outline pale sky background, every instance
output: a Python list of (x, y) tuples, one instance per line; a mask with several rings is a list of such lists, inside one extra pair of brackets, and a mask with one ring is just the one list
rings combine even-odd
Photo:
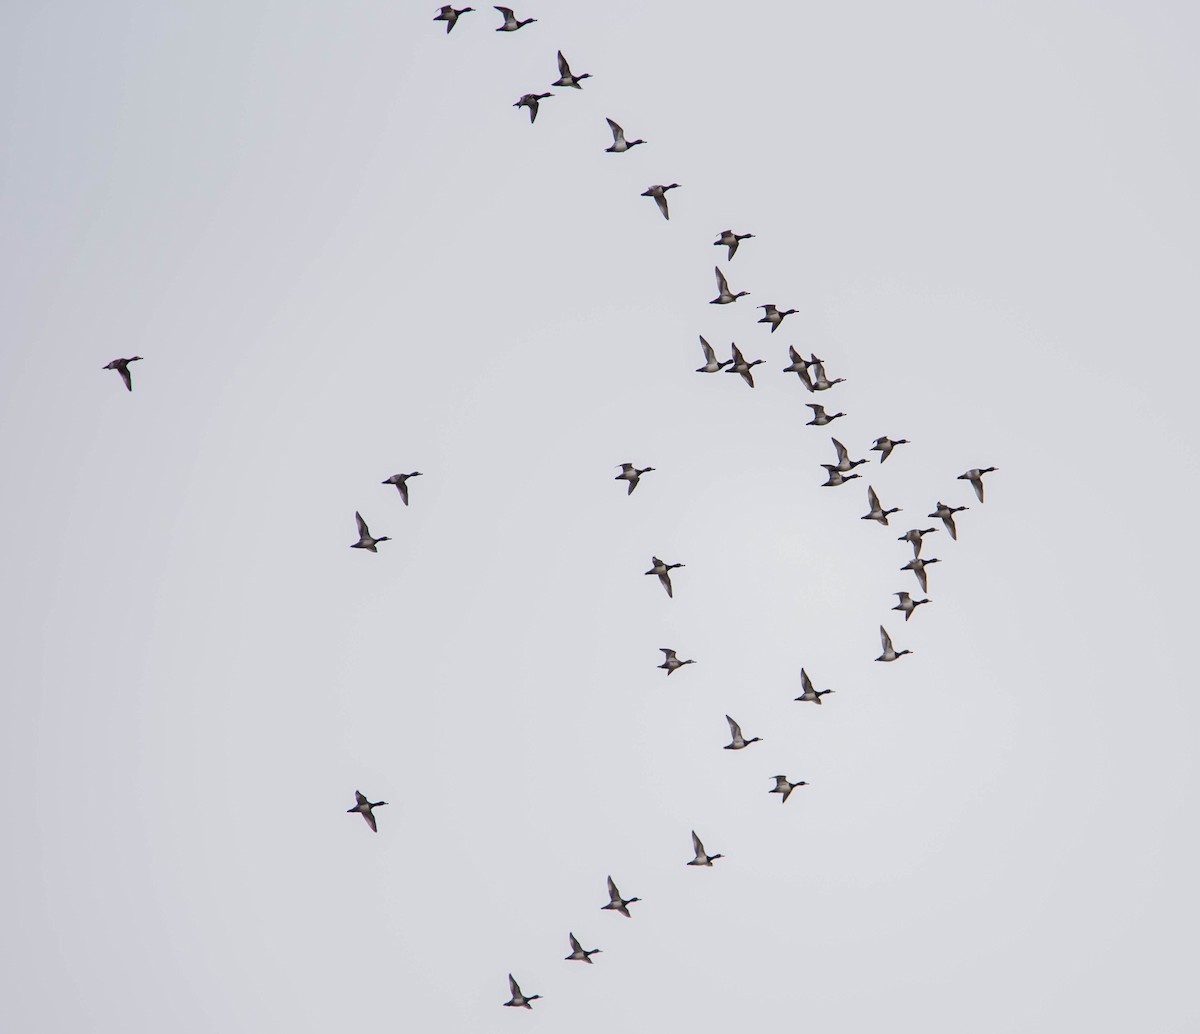
[[(0, 1029), (16, 1032), (638, 1031), (1195, 1032), (1197, 810), (1194, 548), (1198, 126), (1195, 4), (1094, 2), (758, 4), (537, 1), (534, 26), (501, 36), (492, 9), (466, 16), (448, 38), (431, 5), (379, 0), (14, 1), (0, 6), (0, 245), (3, 636)], [(890, 593), (915, 587), (901, 535), (943, 499), (968, 505), (957, 542), (931, 535), (930, 604), (905, 625)], [(831, 429), (859, 456), (879, 434), (914, 440), (862, 480), (821, 489)], [(734, 376), (701, 376), (697, 334), (765, 360), (752, 392)], [(817, 400), (782, 372), (789, 343), (818, 353), (845, 383)], [(749, 299), (715, 308), (712, 239), (726, 227), (757, 234), (724, 269)], [(593, 80), (545, 103), (534, 127), (513, 101), (554, 81), (557, 48)], [(888, 530), (863, 521), (867, 479), (899, 513)], [(652, 554), (683, 563), (671, 601), (645, 572)], [(350, 550), (356, 508), (386, 542), (377, 556)], [(820, 708), (795, 703), (801, 666), (835, 694)], [(602, 911), (607, 873), (637, 904), (631, 921)], [(380, 800), (378, 836), (347, 810), (356, 788)], [(627, 499), (614, 467), (626, 460), (659, 468)], [(752, 306), (769, 301), (802, 310), (771, 336)], [(649, 145), (609, 156), (606, 114)], [(880, 620), (914, 656), (875, 665)], [(686, 869), (693, 827), (721, 859), (712, 870)], [(568, 930), (602, 951), (593, 967), (565, 963)], [(850, 414), (828, 430), (803, 426), (814, 399)], [(504, 1008), (509, 970), (538, 1001), (532, 1013)], [(725, 753), (727, 711), (764, 743)], [(810, 781), (783, 806), (767, 792), (777, 771)], [(669, 224), (639, 191), (676, 180)], [(993, 464), (983, 507), (955, 474)], [(138, 353), (132, 395), (102, 365)], [(420, 469), (407, 510), (384, 477)], [(699, 662), (666, 679), (660, 645)]]

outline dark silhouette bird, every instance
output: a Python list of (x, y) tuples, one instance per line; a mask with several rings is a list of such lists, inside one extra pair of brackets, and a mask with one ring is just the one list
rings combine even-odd
[(476, 10), (468, 6), (462, 9), (456, 9), (449, 5), (441, 6), (438, 14), (434, 17), (434, 21), (446, 21), (446, 33), (449, 34), (455, 26), (459, 17), (464, 14)]
[(355, 790), (356, 805), (352, 808), (347, 810), (347, 813), (358, 813), (362, 815), (367, 824), (373, 832), (377, 832), (377, 823), (372, 809), (381, 806), (387, 805), (387, 801), (371, 802), (360, 792)]
[(660, 648), (660, 650), (665, 656), (664, 663), (656, 667), (666, 670), (669, 677), (676, 670), (687, 664), (692, 664), (697, 663), (693, 660), (679, 660), (675, 650), (666, 648)]
[(511, 996), (510, 1000), (502, 1004), (509, 1007), (522, 1007), (528, 1009), (532, 1009), (531, 1002), (543, 997), (539, 994), (525, 995), (521, 992), (521, 988), (510, 973), (508, 979), (510, 988)]
[(614, 910), (627, 918), (631, 917), (627, 906), (641, 900), (638, 896), (623, 900), (610, 874), (607, 879), (607, 883), (610, 900), (608, 904), (602, 906), (601, 910)]
[(552, 93), (545, 93), (539, 94), (525, 93), (518, 101), (514, 103), (513, 107), (526, 107), (529, 111), (531, 124), (535, 122), (538, 113), (540, 101), (552, 97)]
[(356, 511), (355, 516), (360, 537), (358, 542), (352, 544), (351, 548), (359, 548), (368, 550), (374, 553), (378, 553), (376, 547), (378, 543), (391, 540), (389, 536), (383, 536), (376, 538), (371, 536), (367, 526), (360, 514)]
[(726, 279), (718, 267), (714, 267), (718, 288), (718, 297), (710, 301), (710, 304), (729, 304), (736, 301), (740, 297), (748, 295), (749, 291), (744, 291), (733, 293), (730, 290)]
[(120, 375), (128, 391), (132, 391), (131, 376), (129, 369), (129, 364), (136, 361), (141, 361), (143, 357), (137, 356), (115, 359), (104, 366), (102, 369), (109, 370), (116, 370)]
[(724, 246), (728, 247), (727, 261), (733, 258), (737, 250), (740, 241), (753, 238), (755, 234), (737, 234), (730, 230), (723, 230), (714, 244), (714, 246)]
[(665, 195), (667, 191), (680, 187), (681, 185), (677, 183), (672, 183), (668, 185), (655, 184), (650, 187), (645, 191), (640, 196), (654, 198), (661, 212), (665, 219), (669, 220), (669, 214), (668, 203)]
[(407, 480), (413, 477), (422, 476), (421, 472), (417, 471), (406, 474), (395, 474), (381, 483), (387, 485), (394, 485), (397, 489), (404, 505), (409, 506), (409, 493), (407, 484)]
[(585, 73), (574, 75), (561, 51), (557, 52), (558, 67), (560, 74), (560, 78), (550, 85), (556, 87), (582, 89), (580, 84), (583, 79), (592, 77), (590, 73)]
[(534, 18), (519, 20), (516, 18), (512, 9), (507, 7), (499, 6), (494, 6), (494, 9), (501, 13), (504, 17), (504, 23), (494, 31), (501, 32), (513, 32), (538, 20)]
[(627, 142), (623, 128), (610, 118), (605, 118), (613, 135), (613, 144), (604, 150), (609, 153), (622, 153), (638, 145), (646, 143), (642, 138)]

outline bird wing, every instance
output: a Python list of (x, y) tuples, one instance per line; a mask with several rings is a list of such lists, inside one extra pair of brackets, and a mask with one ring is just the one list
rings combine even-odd
[[(494, 5), (494, 8), (506, 16), (506, 18), (512, 18), (514, 14), (512, 9), (506, 7)], [(511, 975), (510, 980), (511, 982)]]
[(660, 652), (663, 652), (665, 656), (665, 660), (670, 660), (676, 658), (676, 651), (672, 649), (664, 648), (660, 648)]
[(717, 362), (715, 353), (710, 344), (701, 335), (699, 338), (705, 357), (708, 362)]
[(733, 359), (735, 365), (744, 365), (745, 361), (744, 357), (735, 343), (731, 345)]
[(368, 810), (360, 812), (373, 832), (377, 832), (377, 826), (375, 817), (372, 811)]
[(872, 511), (876, 511), (881, 510), (879, 499), (872, 486), (868, 486), (868, 497), (869, 505)]
[(849, 460), (848, 451), (844, 445), (835, 438), (830, 438), (835, 448), (839, 463), (848, 462)]
[(801, 675), (802, 687), (804, 693), (807, 694), (812, 693), (814, 690), (813, 684), (802, 667)]
[(518, 984), (510, 973), (508, 979), (511, 993), (514, 998), (522, 998), (524, 997), (521, 992)]
[(654, 195), (656, 203), (664, 217), (669, 220), (669, 213), (667, 199), (664, 193), (659, 193)]
[(573, 78), (567, 61), (560, 50), (556, 55), (561, 78)]
[(749, 369), (744, 369), (746, 370), (739, 371), (742, 378), (752, 389), (754, 386), (754, 382), (752, 374)]
[(605, 118), (611, 130), (614, 141), (614, 145), (624, 142), (624, 133), (622, 127), (609, 118)]
[(740, 727), (729, 715), (725, 716), (730, 728), (732, 737), (735, 741), (741, 739), (742, 735)]
[(693, 830), (691, 834), (693, 846), (697, 856), (701, 856), (705, 854), (705, 851), (702, 842)]
[(407, 484), (404, 480), (396, 484), (403, 503), (405, 506), (409, 505), (409, 497)]
[[(569, 933), (569, 940), (573, 953), (582, 953), (582, 949), (578, 940), (574, 937), (573, 933)], [(560, 58), (561, 60), (561, 53)]]
[(669, 572), (664, 572), (658, 576), (667, 593), (670, 598), (673, 598), (673, 589), (670, 579)]
[(371, 537), (366, 523), (357, 511), (355, 515), (358, 531), (361, 538)]
[(359, 791), (356, 790), (355, 793), (356, 805), (360, 806), (368, 803), (368, 799)]
[(919, 583), (923, 592), (927, 592), (927, 575), (923, 564), (913, 569)]
[(127, 364), (117, 367), (117, 368), (125, 385), (130, 392), (132, 390), (131, 381), (131, 375)]
[(714, 267), (714, 271), (716, 276), (719, 292), (722, 294), (729, 293), (728, 285), (725, 277), (719, 269), (719, 267)]
[(893, 652), (892, 640), (882, 625), (880, 627), (881, 641), (884, 653)]
[(610, 876), (607, 877), (607, 885), (610, 896), (610, 900), (615, 903), (621, 900), (618, 888)]

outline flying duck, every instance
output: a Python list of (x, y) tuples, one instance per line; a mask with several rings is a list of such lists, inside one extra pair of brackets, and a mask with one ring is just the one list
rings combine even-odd
[(539, 102), (553, 96), (550, 92), (541, 94), (525, 93), (513, 106), (518, 108), (523, 106), (529, 108), (530, 120), (531, 124), (535, 122), (539, 108)]
[(798, 313), (798, 309), (779, 310), (772, 304), (758, 306), (765, 310), (764, 316), (756, 322), (770, 324), (772, 334), (776, 331), (786, 316), (793, 314)]
[(731, 230), (724, 230), (714, 243), (714, 246), (726, 246), (728, 249), (727, 261), (732, 259), (737, 250), (740, 241), (753, 238), (756, 235), (750, 234), (736, 234)]
[(680, 187), (681, 185), (677, 183), (672, 183), (668, 185), (655, 184), (650, 187), (639, 196), (646, 197), (653, 197), (665, 219), (669, 220), (669, 213), (667, 200), (665, 196), (667, 191)]
[(462, 9), (456, 9), (449, 5), (441, 6), (439, 13), (434, 17), (433, 21), (443, 21), (447, 22), (446, 29), (448, 35), (454, 27), (459, 17), (463, 14), (475, 11), (470, 7), (466, 7)]
[(744, 738), (739, 725), (730, 716), (726, 715), (726, 719), (729, 725), (731, 733), (731, 742), (722, 749), (733, 750), (739, 750), (744, 748), (754, 742), (761, 741), (761, 737), (753, 737), (749, 739)]
[(720, 371), (724, 367), (731, 364), (733, 360), (718, 361), (714, 351), (708, 342), (700, 334), (699, 338), (706, 360), (706, 364), (694, 372), (713, 373)]
[(422, 476), (421, 472), (417, 471), (406, 474), (396, 474), (381, 483), (387, 485), (395, 485), (405, 506), (409, 506), (409, 496), (408, 487), (406, 483), (409, 478), (417, 476)]
[(835, 691), (829, 689), (822, 691), (816, 691), (804, 668), (802, 668), (801, 673), (802, 691), (802, 695), (793, 699), (798, 702), (813, 702), (819, 705), (822, 704), (821, 697)]
[(902, 439), (898, 440), (892, 440), (886, 436), (875, 439), (874, 444), (870, 447), (872, 451), (881, 451), (880, 464), (884, 463), (895, 447), (902, 444), (910, 444), (909, 440)]
[(984, 488), (982, 478), (984, 474), (998, 470), (995, 466), (986, 468), (973, 468), (958, 476), (958, 480), (969, 480), (979, 501), (984, 503)]
[(843, 473), (847, 473), (857, 466), (870, 462), (866, 459), (850, 460), (848, 451), (844, 445), (834, 437), (830, 439), (835, 448), (838, 460), (837, 464), (832, 468)]
[(813, 419), (806, 424), (806, 426), (823, 426), (838, 418), (846, 415), (843, 411), (828, 416), (822, 404), (806, 404), (806, 407), (813, 410)]
[(891, 639), (885, 628), (881, 624), (880, 629), (881, 640), (883, 651), (881, 655), (874, 660), (884, 662), (890, 662), (895, 660), (904, 655), (912, 653), (912, 651), (907, 649), (898, 652), (894, 650)]
[(371, 802), (360, 792), (355, 790), (356, 805), (352, 808), (347, 810), (347, 813), (360, 813), (372, 831), (377, 833), (377, 824), (372, 809), (376, 807), (387, 805), (387, 801)]
[(809, 785), (806, 781), (791, 782), (783, 775), (777, 775), (773, 777), (776, 781), (775, 787), (768, 792), (782, 794), (781, 803), (785, 803), (793, 789), (797, 787)]
[(710, 301), (710, 304), (729, 304), (741, 297), (749, 294), (748, 290), (735, 293), (731, 292), (728, 286), (727, 280), (718, 267), (714, 267), (718, 288), (718, 297)]
[(656, 557), (652, 557), (652, 568), (643, 574), (648, 575), (657, 575), (669, 597), (673, 598), (673, 590), (669, 574), (670, 570), (686, 566), (683, 564), (667, 564)]
[(940, 518), (953, 540), (957, 539), (956, 528), (953, 515), (958, 512), (970, 509), (966, 506), (956, 507), (950, 507), (943, 503), (939, 499), (935, 511), (927, 516), (934, 518)]
[(558, 67), (560, 74), (560, 78), (550, 85), (556, 87), (582, 89), (580, 84), (583, 79), (592, 77), (590, 73), (585, 73), (578, 75), (573, 75), (567, 61), (560, 50), (557, 54)]
[(923, 536), (930, 533), (936, 532), (937, 528), (931, 528), (927, 529), (911, 529), (901, 536), (897, 540), (909, 542), (912, 546), (914, 551), (914, 558), (919, 558), (923, 542)]
[(128, 367), (131, 362), (142, 360), (143, 357), (137, 356), (115, 359), (104, 366), (102, 369), (109, 370), (115, 370), (120, 373), (121, 377), (125, 384), (127, 390), (132, 391), (131, 378), (130, 372)]
[(904, 612), (906, 623), (912, 615), (916, 608), (923, 604), (929, 603), (930, 599), (913, 600), (908, 592), (902, 592), (893, 593), (899, 597), (898, 604), (891, 609)]
[(830, 380), (828, 379), (822, 362), (819, 360), (812, 364), (815, 371), (813, 378), (813, 391), (820, 391), (828, 390), (836, 384), (844, 382), (846, 379), (841, 377)]
[(377, 554), (376, 547), (378, 543), (391, 540), (389, 536), (383, 536), (376, 538), (370, 535), (367, 525), (358, 512), (356, 512), (355, 516), (359, 533), (359, 541), (353, 544), (350, 548), (362, 548)]
[(494, 6), (494, 9), (501, 13), (504, 17), (504, 23), (494, 31), (503, 32), (509, 32), (516, 31), (524, 26), (537, 21), (534, 17), (523, 20), (517, 20), (512, 9), (507, 7), (499, 6)]
[(923, 592), (927, 592), (927, 573), (926, 568), (931, 565), (941, 561), (937, 558), (922, 559), (917, 557), (900, 569), (903, 570), (910, 570), (914, 573)]
[(637, 486), (639, 482), (640, 476), (648, 472), (652, 472), (656, 469), (651, 467), (639, 469), (630, 463), (624, 463), (620, 465), (621, 473), (616, 476), (613, 480), (624, 480), (628, 482), (628, 486), (627, 495), (631, 495), (633, 491)]
[(862, 477), (858, 473), (844, 474), (840, 472), (832, 465), (826, 464), (821, 464), (827, 471), (828, 477), (827, 481), (820, 486), (823, 487), (836, 487), (846, 483), (849, 480)]
[(734, 342), (732, 346), (732, 357), (731, 365), (724, 372), (740, 374), (743, 380), (753, 389), (754, 383), (751, 368), (764, 362), (761, 358), (748, 363)]
[(693, 830), (691, 833), (695, 856), (693, 860), (686, 863), (689, 866), (700, 866), (711, 867), (714, 860), (724, 857), (722, 854), (707, 854), (701, 841)]
[(636, 896), (629, 899), (622, 899), (618, 890), (610, 875), (607, 879), (608, 891), (610, 896), (610, 900), (608, 904), (602, 906), (601, 910), (613, 910), (628, 918), (631, 917), (628, 909), (628, 905), (642, 900)]
[(613, 137), (613, 144), (604, 150), (609, 153), (622, 153), (637, 145), (646, 143), (646, 141), (639, 139), (631, 141), (627, 141), (622, 127), (616, 123), (610, 118), (605, 118), (611, 130)]
[(660, 650), (665, 656), (664, 663), (656, 667), (666, 670), (669, 677), (676, 670), (684, 665), (696, 663), (694, 660), (685, 660), (681, 661), (677, 659), (677, 655), (675, 650), (666, 648), (660, 648)]
[(522, 1007), (528, 1009), (532, 1008), (530, 1003), (534, 1000), (542, 998), (541, 994), (536, 994), (527, 996), (522, 993), (520, 987), (511, 974), (509, 974), (508, 979), (512, 997), (504, 1005), (510, 1007)]
[(868, 491), (868, 500), (870, 509), (868, 513), (860, 518), (866, 520), (873, 520), (878, 522), (885, 526), (888, 526), (888, 516), (893, 513), (900, 512), (901, 508), (895, 508), (883, 509), (873, 487), (869, 486)]
[(569, 933), (569, 939), (572, 953), (564, 959), (568, 961), (583, 961), (589, 964), (593, 964), (590, 956), (597, 953), (601, 953), (600, 949), (587, 950), (582, 948), (579, 941), (575, 937), (573, 933)]
[(813, 391), (813, 385), (808, 372), (809, 362), (800, 355), (793, 346), (789, 346), (789, 355), (791, 362), (789, 366), (784, 368), (782, 372), (795, 372), (808, 391)]

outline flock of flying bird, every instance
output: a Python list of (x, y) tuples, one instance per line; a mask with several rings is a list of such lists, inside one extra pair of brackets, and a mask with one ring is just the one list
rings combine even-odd
[[(828, 378), (823, 361), (812, 352), (807, 359), (789, 345), (790, 363), (782, 372), (795, 373), (808, 393), (824, 392), (845, 381), (844, 377)], [(731, 346), (731, 358), (720, 361), (706, 338), (699, 336), (705, 363), (695, 372), (709, 374), (721, 372), (738, 374), (749, 387), (754, 388), (753, 368), (766, 360), (747, 360), (735, 342)], [(837, 438), (832, 439), (837, 462), (821, 464), (828, 476), (822, 487), (837, 487), (862, 476), (854, 469), (870, 462), (867, 458), (851, 459), (849, 451)], [(913, 558), (900, 569), (913, 572), (922, 592), (928, 592), (928, 567), (940, 559), (920, 557), (924, 538), (937, 528), (911, 528), (897, 539), (912, 545)], [(900, 511), (898, 507), (884, 508), (874, 488), (867, 485), (868, 512), (860, 518), (888, 526), (890, 516)], [(683, 563), (668, 563), (655, 556), (645, 576), (655, 575), (669, 598), (675, 596), (670, 572), (685, 567)], [(600, 908), (630, 918), (629, 905), (642, 900), (637, 897), (623, 898), (611, 875), (607, 879), (608, 902)], [(354, 806), (347, 812), (360, 814), (373, 832), (378, 832), (374, 809), (386, 805), (387, 801), (371, 801), (356, 789)], [(939, 519), (952, 539), (958, 539), (954, 515), (969, 508), (939, 502), (928, 518)], [(574, 74), (560, 50), (557, 55), (559, 78), (551, 86), (578, 89), (591, 73)], [(390, 540), (390, 536), (372, 536), (360, 513), (355, 513), (359, 539), (350, 547), (377, 553), (377, 544)], [(641, 139), (628, 140), (621, 125), (607, 118), (613, 141), (607, 153), (622, 153), (647, 142)], [(713, 244), (727, 249), (726, 261), (732, 261), (742, 241), (755, 238), (753, 233), (740, 234), (728, 229), (721, 232)], [(719, 294), (709, 304), (727, 305), (750, 293), (746, 291), (733, 292), (719, 266), (714, 269)], [(643, 476), (656, 470), (625, 462), (614, 480), (625, 481), (630, 496)], [(765, 303), (759, 323), (769, 325), (773, 334), (787, 317), (799, 311)], [(759, 736), (745, 737), (738, 723), (726, 714), (731, 740), (723, 749), (739, 751), (763, 739)], [(834, 689), (816, 690), (804, 667), (800, 671), (802, 693), (794, 700), (819, 704)], [(677, 183), (651, 185), (641, 196), (653, 198), (664, 218), (670, 220), (666, 193), (681, 186)], [(710, 867), (723, 854), (709, 854), (694, 829), (691, 834), (694, 856), (687, 866)], [(983, 476), (996, 470), (996, 466), (966, 470), (958, 479), (969, 481), (980, 504), (984, 501)], [(534, 18), (518, 19), (511, 8), (495, 6), (504, 19), (496, 32), (514, 32), (538, 20)], [(907, 591), (897, 591), (898, 603), (891, 609), (903, 613), (906, 623), (919, 606), (932, 602), (927, 598), (915, 599)], [(913, 652), (908, 649), (896, 650), (884, 625), (880, 626), (882, 653), (874, 660), (888, 663)], [(541, 994), (525, 995), (516, 980), (509, 974), (510, 999), (504, 1006), (529, 1008)], [(565, 960), (591, 963), (600, 949), (584, 949), (572, 931), (567, 934), (571, 951)], [(393, 475), (381, 483), (395, 486), (405, 507), (409, 505), (409, 479), (421, 476), (421, 471)], [(525, 93), (513, 106), (528, 109), (531, 123), (536, 121), (540, 103), (554, 95), (549, 93)], [(883, 464), (898, 446), (909, 444), (908, 439), (877, 438), (869, 449), (880, 453), (878, 463)], [(128, 391), (133, 391), (129, 365), (143, 357), (114, 358), (103, 369), (118, 371)], [(442, 6), (433, 20), (445, 22), (449, 34), (462, 16), (475, 9)], [(669, 675), (696, 660), (679, 658), (675, 649), (660, 648), (665, 660), (658, 667)], [(776, 775), (771, 794), (779, 794), (785, 804), (794, 788), (809, 785), (805, 780), (790, 781), (785, 775)], [(842, 412), (828, 414), (822, 404), (808, 403), (814, 417), (806, 425), (822, 427), (846, 415)]]

